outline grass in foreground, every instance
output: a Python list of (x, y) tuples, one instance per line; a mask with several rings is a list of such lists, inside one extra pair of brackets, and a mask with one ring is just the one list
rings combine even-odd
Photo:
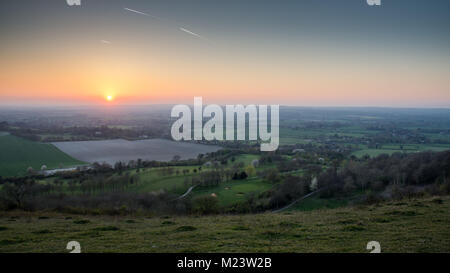
[(233, 215), (223, 215), (199, 217), (107, 217), (15, 212), (3, 213), (0, 217), (0, 252), (68, 252), (65, 247), (69, 241), (75, 240), (81, 243), (82, 252), (364, 252), (368, 252), (366, 248), (367, 242), (374, 240), (380, 242), (382, 252), (450, 252), (450, 197), (436, 197), (406, 201), (399, 201), (358, 208), (343, 208), (302, 212), (289, 212), (281, 214)]

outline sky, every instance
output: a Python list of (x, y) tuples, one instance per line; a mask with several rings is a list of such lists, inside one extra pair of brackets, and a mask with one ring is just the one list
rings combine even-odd
[(294, 1), (234, 0), (221, 1), (201, 0), (81, 0), (81, 6), (68, 6), (65, 0), (45, 0), (41, 1), (19, 0), (10, 1), (0, 0), (0, 105), (113, 105), (193, 103), (194, 96), (202, 96), (205, 104), (268, 104), (318, 106), (450, 107), (450, 0), (381, 0), (381, 6), (369, 6), (365, 0), (298, 0)]

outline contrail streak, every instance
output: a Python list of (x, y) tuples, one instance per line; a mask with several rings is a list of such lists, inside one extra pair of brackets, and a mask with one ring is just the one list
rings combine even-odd
[[(150, 17), (163, 21), (167, 21), (152, 15), (136, 10), (128, 8), (124, 8), (125, 10), (138, 14)], [(179, 27), (179, 31), (180, 30), (186, 33), (194, 36), (198, 38), (202, 39), (206, 41), (210, 41), (209, 40), (202, 36), (198, 34), (186, 29), (182, 27)], [(168, 22), (171, 24), (174, 24), (172, 23)]]
[(179, 29), (182, 31), (197, 37), (199, 38), (203, 38), (202, 36), (188, 30), (184, 28), (180, 27)]
[(156, 17), (146, 13), (131, 9), (127, 8), (124, 8), (125, 10), (139, 14), (144, 15), (149, 17), (153, 17), (156, 18)]

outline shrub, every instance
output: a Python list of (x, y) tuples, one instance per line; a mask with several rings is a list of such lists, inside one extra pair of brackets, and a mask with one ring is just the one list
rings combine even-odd
[(106, 226), (102, 227), (98, 227), (93, 229), (95, 231), (118, 231), (119, 229), (118, 227), (114, 226)]
[(234, 230), (239, 231), (243, 231), (250, 230), (250, 228), (245, 226), (235, 226), (231, 229)]
[(87, 224), (91, 222), (88, 220), (76, 220), (72, 222), (75, 224)]
[(348, 231), (352, 232), (357, 231), (363, 231), (364, 229), (365, 228), (360, 226), (354, 225), (350, 225), (352, 226), (345, 226), (343, 229), (343, 231)]
[(177, 228), (176, 231), (178, 232), (193, 231), (197, 229), (198, 228), (196, 228), (192, 226), (181, 226)]
[(217, 197), (210, 196), (208, 195), (203, 195), (205, 196), (201, 196), (195, 197), (192, 201), (192, 206), (193, 210), (195, 213), (206, 214), (217, 213), (219, 209)]

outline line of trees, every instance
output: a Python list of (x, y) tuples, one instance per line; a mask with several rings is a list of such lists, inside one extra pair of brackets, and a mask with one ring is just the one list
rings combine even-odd
[[(269, 168), (259, 172), (259, 176), (273, 183), (273, 188), (260, 194), (249, 194), (244, 202), (239, 202), (224, 211), (238, 213), (257, 212), (279, 208), (319, 188), (321, 198), (345, 197), (360, 192), (360, 202), (375, 202), (382, 199), (391, 198), (397, 199), (431, 195), (450, 194), (450, 151), (444, 152), (426, 152), (410, 154), (398, 153), (391, 155), (381, 155), (372, 159), (335, 161), (325, 168), (321, 165), (303, 165), (301, 176), (288, 172), (281, 172), (275, 168)], [(161, 191), (152, 193), (140, 194), (126, 189), (141, 182), (138, 175), (125, 170), (120, 174), (110, 167), (101, 165), (86, 172), (65, 173), (53, 178), (52, 183), (38, 183), (39, 177), (27, 177), (4, 179), (0, 193), (0, 209), (49, 210), (114, 214), (119, 213), (131, 213), (142, 211), (157, 213), (212, 213), (221, 212), (217, 206), (217, 198), (212, 196), (177, 199), (177, 195)], [(201, 172), (188, 174), (181, 169), (179, 175), (186, 175), (185, 183), (202, 187), (218, 186), (221, 182), (236, 179), (246, 179), (248, 171), (238, 167), (224, 168), (220, 165), (216, 168), (206, 168)], [(166, 167), (160, 171), (165, 175), (173, 173), (174, 168)]]
[(227, 210), (231, 212), (257, 212), (279, 208), (284, 206), (316, 189), (320, 189), (319, 198), (344, 198), (359, 192), (361, 197), (356, 202), (369, 203), (378, 202), (384, 199), (397, 199), (419, 197), (426, 195), (450, 195), (450, 151), (443, 152), (424, 152), (411, 154), (395, 153), (390, 156), (385, 154), (371, 159), (361, 160), (352, 160), (344, 161), (340, 164), (332, 165), (321, 173), (314, 167), (310, 168), (301, 176), (296, 176), (281, 173), (276, 170), (268, 170), (265, 175), (267, 180), (277, 183), (271, 190), (258, 194), (248, 195), (246, 202), (234, 205)]

